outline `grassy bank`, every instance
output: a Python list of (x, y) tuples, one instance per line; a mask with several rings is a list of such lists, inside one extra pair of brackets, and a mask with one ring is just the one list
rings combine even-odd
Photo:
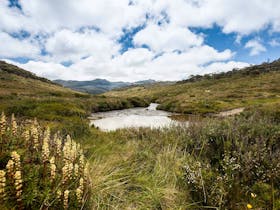
[(93, 112), (129, 108), (137, 106), (148, 106), (147, 102), (135, 98), (124, 99), (112, 98), (108, 98), (100, 96), (92, 96), (86, 95), (87, 98), (73, 95), (73, 97), (67, 97), (63, 96), (57, 97), (23, 97), (19, 96), (12, 98), (1, 98), (0, 110), (10, 115), (13, 113), (20, 118), (38, 118), (44, 124), (60, 130), (65, 134), (69, 134), (75, 137), (80, 137), (87, 133), (88, 133), (88, 122), (87, 117)]
[(88, 155), (92, 166), (93, 193), (92, 200), (94, 209), (212, 209), (247, 209), (248, 203), (256, 209), (280, 209), (280, 168), (279, 164), (280, 156), (280, 134), (280, 116), (268, 115), (261, 111), (255, 112), (249, 111), (238, 117), (227, 119), (204, 119), (198, 123), (194, 118), (189, 127), (179, 127), (167, 128), (163, 130), (135, 129), (120, 130), (115, 132), (105, 133), (92, 129), (90, 137), (83, 140)]

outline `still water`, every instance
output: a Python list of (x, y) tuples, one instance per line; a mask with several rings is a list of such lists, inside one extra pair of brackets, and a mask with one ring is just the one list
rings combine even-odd
[(91, 124), (103, 131), (112, 131), (123, 128), (128, 128), (132, 127), (136, 128), (139, 127), (143, 127), (160, 128), (178, 124), (178, 122), (169, 118), (174, 114), (169, 112), (158, 110), (155, 108), (159, 105), (155, 103), (150, 103), (149, 107), (143, 108), (135, 108), (120, 110), (93, 113), (90, 118)]

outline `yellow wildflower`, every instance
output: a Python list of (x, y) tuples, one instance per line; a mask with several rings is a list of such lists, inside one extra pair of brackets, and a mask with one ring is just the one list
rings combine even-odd
[(60, 199), (62, 194), (61, 190), (57, 190), (56, 194), (56, 198), (59, 199)]
[(23, 138), (24, 138), (26, 142), (28, 142), (30, 138), (30, 132), (31, 131), (27, 130), (23, 133)]
[(21, 166), (20, 161), (20, 155), (15, 151), (14, 150), (11, 154), (11, 157), (14, 162), (15, 168), (16, 170), (20, 170)]
[(9, 174), (13, 174), (14, 169), (15, 165), (14, 161), (11, 159), (10, 159), (7, 164), (6, 167), (7, 170)]
[(6, 129), (6, 117), (3, 111), (1, 116), (0, 123), (0, 133), (1, 135), (4, 134), (4, 133)]
[(21, 171), (16, 171), (14, 175), (15, 186), (16, 190), (16, 196), (18, 201), (22, 200), (21, 199), (22, 189), (22, 180)]
[(76, 164), (74, 166), (74, 176), (77, 177), (79, 176), (79, 166), (80, 165)]
[(70, 190), (65, 190), (64, 193), (64, 198), (63, 202), (64, 206), (64, 209), (67, 209), (68, 207), (69, 191)]
[(31, 134), (33, 141), (33, 145), (34, 149), (38, 149), (39, 145), (39, 134), (37, 126), (37, 121), (35, 120), (32, 125), (31, 130)]
[(43, 140), (42, 152), (42, 156), (43, 162), (47, 162), (48, 160), (50, 151), (49, 150), (49, 142), (48, 142), (49, 140), (47, 136), (45, 136)]
[(247, 204), (247, 208), (250, 209), (254, 208), (253, 207), (251, 204)]
[(0, 198), (4, 198), (5, 196), (5, 192), (6, 180), (6, 176), (5, 178), (6, 172), (4, 170), (0, 170)]
[(56, 171), (55, 158), (53, 157), (51, 157), (50, 162), (50, 171), (51, 169), (50, 174), (50, 178), (52, 182), (54, 180), (56, 175)]
[(79, 203), (83, 202), (82, 201), (82, 195), (83, 193), (81, 189), (79, 188), (77, 188), (76, 191), (76, 196)]
[(14, 114), (12, 114), (11, 121), (12, 131), (13, 135), (16, 135), (17, 131), (17, 124)]

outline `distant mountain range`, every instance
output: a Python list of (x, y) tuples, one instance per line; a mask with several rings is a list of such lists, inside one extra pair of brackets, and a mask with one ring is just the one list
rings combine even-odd
[(134, 82), (133, 83), (127, 82), (111, 82), (107, 80), (103, 79), (94, 79), (96, 80), (85, 81), (65, 80), (54, 80), (53, 82), (57, 83), (63, 86), (64, 87), (71, 88), (71, 89), (83, 92), (94, 94), (98, 94), (106, 92), (111, 90), (114, 89), (127, 87), (139, 85), (146, 85), (156, 83), (156, 81), (154, 80), (146, 80)]

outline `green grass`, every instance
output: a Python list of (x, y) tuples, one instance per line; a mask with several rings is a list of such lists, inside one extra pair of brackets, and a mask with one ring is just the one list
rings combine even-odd
[(129, 108), (137, 106), (147, 106), (148, 102), (142, 99), (136, 97), (126, 98), (120, 98), (112, 97), (108, 98), (104, 96), (95, 96), (71, 90), (63, 87), (43, 78), (38, 77), (24, 70), (12, 65), (0, 62), (0, 111), (5, 111), (6, 115), (11, 115), (13, 112), (17, 117), (24, 118), (33, 118), (35, 117), (41, 120), (45, 125), (48, 124), (53, 128), (61, 130), (65, 134), (69, 134), (75, 137), (79, 137), (85, 135), (89, 132), (87, 117), (93, 112)]
[[(84, 147), (85, 154), (91, 165), (91, 195), (89, 204), (92, 209), (231, 209), (245, 209), (248, 202), (256, 209), (280, 209), (280, 203), (279, 157), (280, 151), (279, 139), (280, 127), (280, 91), (279, 83), (280, 75), (279, 71), (273, 71), (258, 73), (253, 69), (254, 74), (246, 71), (215, 77), (205, 77), (170, 85), (159, 84), (145, 87), (136, 87), (119, 91), (115, 91), (99, 96), (93, 96), (73, 91), (36, 78), (24, 75), (4, 72), (0, 72), (0, 111), (4, 110), (8, 116), (13, 113), (22, 120), (29, 119), (36, 117), (43, 125), (49, 125), (53, 132), (60, 131), (63, 136), (69, 134)], [(238, 107), (246, 107), (245, 112), (238, 116), (225, 119), (192, 117), (190, 127), (174, 127), (161, 130), (157, 129), (126, 129), (113, 132), (105, 133), (93, 128), (89, 128), (87, 117), (93, 111), (103, 111), (147, 105), (151, 100), (161, 103), (161, 109), (183, 113), (200, 114), (213, 113)], [(258, 196), (254, 199), (249, 193), (254, 193)], [(7, 162), (1, 160), (2, 165)]]
[[(245, 209), (248, 202), (256, 208), (280, 209), (280, 184), (279, 163), (280, 153), (279, 136), (280, 128), (279, 124), (280, 118), (273, 118), (260, 112), (247, 112), (239, 117), (226, 119), (214, 119), (206, 118), (199, 121), (191, 121), (190, 127), (174, 127), (161, 130), (141, 129), (128, 129), (105, 133), (92, 128), (91, 133), (87, 138), (79, 140), (85, 145), (86, 154), (90, 159), (92, 167), (93, 192), (92, 201), (94, 209), (206, 209), (206, 206), (222, 209)], [(251, 198), (250, 193), (258, 194), (256, 198)]]
[[(191, 80), (170, 85), (164, 85), (160, 84), (144, 87), (136, 87), (105, 93), (106, 96), (121, 97), (137, 97), (160, 103), (159, 109), (160, 109), (187, 114), (201, 114), (216, 113), (223, 111), (241, 107), (248, 107), (266, 103), (280, 103), (280, 88), (279, 84), (280, 78), (280, 64), (279, 60), (274, 66), (276, 68), (272, 71), (268, 71), (266, 64), (237, 71), (234, 72), (225, 76), (219, 74), (215, 76), (206, 76), (196, 81)], [(257, 74), (254, 73), (254, 68), (265, 68)]]

